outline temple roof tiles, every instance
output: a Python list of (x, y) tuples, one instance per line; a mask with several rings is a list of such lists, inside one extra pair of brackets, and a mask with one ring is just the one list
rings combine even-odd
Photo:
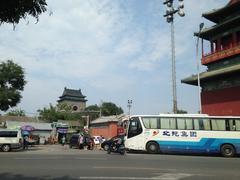
[(239, 12), (240, 8), (240, 0), (231, 0), (227, 5), (223, 7), (218, 9), (214, 9), (208, 12), (202, 14), (202, 16), (211, 21), (215, 23), (219, 23), (220, 22), (224, 19), (229, 15), (236, 13), (234, 12)]
[[(221, 76), (232, 73), (239, 72), (240, 72), (240, 64), (238, 65), (236, 65), (220, 69), (216, 70), (208, 71), (200, 73), (200, 77), (201, 81), (204, 80), (213, 78)], [(189, 77), (182, 80), (180, 81), (183, 83), (189, 84), (192, 85), (197, 85), (198, 82), (197, 75), (193, 75)]]
[(209, 40), (211, 40), (209, 39), (215, 36), (213, 35), (217, 35), (217, 34), (225, 31), (225, 29), (230, 29), (236, 27), (236, 24), (240, 24), (240, 11), (239, 14), (230, 19), (227, 20), (221, 23), (215, 25), (211, 27), (205, 28), (200, 32), (202, 33), (199, 33), (195, 32), (194, 35), (197, 36), (198, 36), (204, 39)]
[(84, 98), (87, 97), (83, 95), (81, 91), (81, 89), (77, 90), (71, 89), (67, 89), (65, 86), (62, 96), (58, 97), (61, 99), (57, 101), (60, 102), (65, 100), (74, 101), (86, 102), (87, 100)]

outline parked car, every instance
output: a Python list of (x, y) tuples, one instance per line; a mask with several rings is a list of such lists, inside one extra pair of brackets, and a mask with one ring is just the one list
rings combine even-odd
[(0, 129), (0, 148), (3, 152), (7, 152), (12, 150), (13, 149), (18, 149), (22, 147), (23, 147), (23, 142), (22, 135), (20, 130), (14, 130)]
[(70, 148), (75, 147), (81, 149), (82, 149), (87, 146), (88, 149), (91, 150), (93, 149), (93, 143), (94, 145), (93, 138), (91, 136), (87, 135), (86, 135), (74, 134), (76, 135), (72, 135), (69, 142), (69, 146)]
[(118, 135), (120, 136), (115, 136), (110, 139), (105, 141), (101, 144), (101, 148), (105, 150), (105, 151), (109, 151), (108, 150), (110, 146), (113, 142), (114, 141), (118, 138), (121, 138), (124, 143), (124, 135)]

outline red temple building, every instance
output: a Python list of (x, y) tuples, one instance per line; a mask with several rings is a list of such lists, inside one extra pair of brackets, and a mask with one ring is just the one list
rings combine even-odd
[[(231, 0), (227, 5), (222, 8), (213, 10), (213, 11), (201, 14), (204, 17), (216, 24), (211, 27), (205, 28), (195, 35), (202, 39), (202, 56), (201, 63), (208, 68), (205, 72), (200, 73), (201, 99), (202, 113), (221, 116), (225, 115), (236, 116), (240, 116), (240, 0)], [(193, 76), (183, 79), (182, 82), (188, 84), (198, 86), (198, 76), (194, 74)], [(210, 44), (208, 52), (204, 52), (203, 44), (207, 41)]]

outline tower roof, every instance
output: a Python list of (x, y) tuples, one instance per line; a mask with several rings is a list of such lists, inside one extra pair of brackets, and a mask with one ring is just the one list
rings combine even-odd
[[(238, 65), (232, 66), (216, 70), (212, 71), (208, 71), (200, 73), (200, 80), (202, 81), (211, 79), (221, 77), (219, 76), (223, 76), (233, 73), (240, 73), (240, 64)], [(197, 77), (198, 79), (197, 75), (193, 75), (191, 76), (186, 78), (180, 81), (183, 83), (189, 84), (191, 85), (195, 85), (197, 86), (198, 81)]]
[(61, 99), (57, 101), (60, 102), (65, 100), (74, 101), (85, 102), (88, 101), (84, 98), (87, 97), (83, 95), (81, 91), (81, 89), (76, 90), (72, 89), (67, 89), (65, 86), (62, 96), (58, 97)]
[(236, 24), (240, 24), (240, 10), (239, 13), (234, 16), (234, 17), (223, 22), (215, 25), (211, 27), (205, 28), (199, 33), (197, 32), (194, 33), (195, 36), (199, 36), (201, 38), (208, 40), (215, 35), (223, 32), (227, 29), (231, 29), (237, 26), (236, 25)]
[(240, 24), (240, 0), (230, 0), (228, 4), (221, 8), (212, 10), (212, 11), (205, 13), (202, 14), (202, 16), (211, 21), (217, 24), (211, 27), (205, 28), (199, 33), (200, 32), (195, 32), (194, 35), (204, 39), (209, 40), (215, 36), (219, 34), (221, 34), (225, 32), (225, 31), (236, 27), (237, 24)]
[(202, 14), (202, 16), (211, 21), (215, 23), (219, 23), (220, 22), (227, 17), (232, 14), (234, 14), (238, 12), (239, 12), (240, 6), (240, 0), (230, 0), (230, 2), (225, 6), (221, 8), (217, 9), (213, 9), (213, 10)]

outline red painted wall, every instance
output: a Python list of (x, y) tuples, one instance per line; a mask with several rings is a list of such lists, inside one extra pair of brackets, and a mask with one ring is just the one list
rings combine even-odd
[(102, 127), (103, 126), (99, 127), (92, 127), (90, 128), (90, 132), (91, 136), (97, 136), (101, 135), (106, 139), (111, 138), (117, 135), (117, 123), (111, 123), (113, 122), (109, 123), (108, 122), (108, 126)]
[(230, 88), (219, 90), (204, 92), (201, 93), (202, 107), (202, 112), (206, 114), (220, 116), (228, 115), (229, 116), (240, 116), (240, 87), (232, 87), (234, 88)]
[(119, 124), (115, 123), (111, 123), (109, 126), (109, 133), (110, 137), (113, 137), (117, 135), (117, 125)]

